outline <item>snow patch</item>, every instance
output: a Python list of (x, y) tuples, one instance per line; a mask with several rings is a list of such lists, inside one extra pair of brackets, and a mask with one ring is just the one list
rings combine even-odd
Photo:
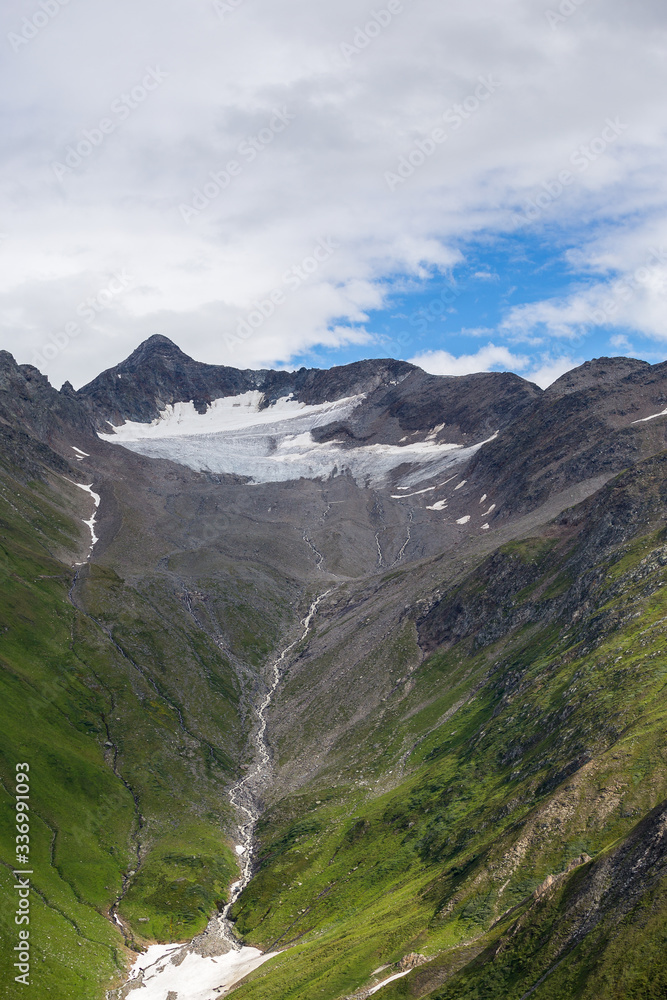
[(448, 504), (448, 500), (440, 500), (434, 504), (426, 507), (427, 510), (441, 511), (447, 508)]
[(485, 517), (486, 517), (490, 515), (496, 508), (496, 504), (492, 504), (489, 508), (485, 513), (480, 516)]
[(431, 430), (427, 436), (427, 440), (434, 440), (440, 432), (444, 429), (445, 425), (446, 424), (442, 423), (436, 426)]
[(488, 523), (484, 523), (486, 524), (482, 525), (482, 530), (487, 531), (485, 530), (490, 530), (490, 526)]
[(455, 488), (455, 490), (458, 490), (465, 486), (467, 482), (467, 480), (462, 480)]
[(404, 499), (434, 491), (438, 487), (433, 486), (415, 492), (403, 495), (392, 495), (391, 499)]
[(169, 944), (167, 945), (152, 945), (148, 947), (146, 951), (140, 954), (132, 968), (130, 975), (133, 979), (141, 972), (155, 965), (163, 959), (168, 959), (170, 954), (181, 949), (182, 944)]
[(464, 525), (468, 523), (471, 519), (471, 515), (466, 515), (456, 520), (458, 521), (455, 522), (460, 525)]
[(89, 457), (91, 456), (75, 446), (71, 446), (72, 450), (74, 450), (77, 454), (78, 455), (82, 457)]
[(236, 845), (235, 849), (238, 856), (239, 855), (240, 856), (246, 853), (246, 847), (243, 845)]
[(487, 494), (484, 494), (481, 498), (479, 502), (480, 504), (484, 503), (487, 499)]
[[(131, 971), (129, 983), (137, 981), (143, 973), (143, 986), (140, 993), (141, 1000), (166, 1000), (168, 993), (173, 992), (178, 996), (178, 1000), (212, 1000), (224, 994), (241, 979), (270, 959), (276, 956), (279, 952), (263, 954), (257, 949), (248, 947), (214, 958), (189, 953), (181, 960), (183, 945), (154, 945), (140, 956)], [(179, 964), (174, 964), (172, 958), (177, 952)]]

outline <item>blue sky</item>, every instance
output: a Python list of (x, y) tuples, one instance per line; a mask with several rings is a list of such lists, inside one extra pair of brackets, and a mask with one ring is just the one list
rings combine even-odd
[(321, 0), (193, 0), (40, 2), (7, 0), (0, 13), (3, 150), (0, 154), (0, 347), (41, 368), (57, 386), (67, 378), (78, 386), (127, 356), (145, 337), (161, 332), (199, 360), (242, 367), (332, 365), (371, 356), (399, 355), (441, 375), (503, 367), (544, 384), (589, 357), (625, 353), (660, 362), (667, 351), (667, 10), (662, 0), (469, 0), (465, 5), (429, 0)]
[[(521, 230), (485, 243), (471, 243), (461, 248), (464, 259), (447, 274), (437, 274), (421, 282), (395, 280), (384, 309), (371, 311), (364, 326), (375, 333), (379, 356), (391, 356), (429, 364), (426, 355), (444, 351), (456, 358), (478, 357), (490, 343), (499, 350), (496, 361), (488, 351), (484, 366), (492, 370), (514, 370), (531, 378), (538, 372), (543, 383), (584, 360), (605, 355), (630, 355), (656, 364), (667, 358), (667, 347), (623, 322), (605, 321), (591, 309), (588, 320), (565, 340), (554, 341), (543, 329), (535, 328), (528, 337), (523, 329), (514, 332), (504, 324), (513, 307), (543, 302), (545, 298), (562, 301), (596, 285), (595, 277), (580, 272), (568, 261), (567, 254), (577, 233), (537, 232)], [(343, 349), (307, 351), (293, 359), (297, 365), (326, 366), (354, 361), (369, 356), (366, 344)], [(471, 364), (464, 362), (460, 372), (448, 365), (454, 374), (463, 373)], [(503, 349), (512, 356), (504, 359)]]

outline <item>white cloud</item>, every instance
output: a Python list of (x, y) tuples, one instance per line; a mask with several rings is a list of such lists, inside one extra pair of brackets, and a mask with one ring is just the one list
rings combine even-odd
[(486, 371), (499, 370), (519, 371), (529, 366), (529, 360), (525, 356), (513, 355), (507, 348), (489, 343), (473, 354), (455, 356), (444, 350), (427, 351), (410, 358), (410, 362), (432, 374), (439, 375), (463, 375)]
[(539, 385), (543, 389), (548, 387), (562, 375), (583, 363), (584, 358), (580, 358), (574, 359), (568, 356), (561, 356), (555, 359), (547, 357), (541, 360), (536, 367), (532, 366), (527, 371), (522, 373), (524, 378)]
[[(514, 341), (538, 341), (551, 338), (575, 339), (587, 331), (599, 327), (627, 327), (658, 341), (667, 341), (667, 221), (664, 232), (665, 242), (651, 243), (644, 234), (643, 247), (637, 246), (637, 232), (616, 232), (577, 253), (577, 262), (581, 270), (596, 274), (588, 286), (563, 297), (548, 299), (512, 308), (504, 320), (500, 330)], [(617, 272), (608, 277), (599, 277), (610, 271)], [(623, 347), (628, 342), (623, 338)]]
[[(358, 342), (370, 310), (381, 308), (395, 275), (425, 276), (452, 268), (463, 241), (478, 234), (491, 239), (568, 164), (574, 150), (598, 136), (607, 118), (620, 116), (629, 129), (556, 198), (537, 226), (556, 220), (565, 229), (589, 220), (626, 229), (626, 217), (649, 219), (667, 235), (665, 157), (666, 149), (667, 10), (658, 2), (585, 4), (555, 31), (531, 0), (470, 0), (466, 5), (403, 1), (403, 9), (364, 46), (360, 42), (374, 11), (387, 6), (350, 0), (315, 6), (303, 0), (248, 0), (219, 18), (212, 2), (70, 3), (17, 52), (7, 40), (34, 10), (21, 0), (7, 0), (0, 13), (0, 32), (7, 42), (0, 82), (14, 103), (5, 114), (0, 255), (0, 344), (28, 362), (118, 270), (130, 273), (135, 281), (48, 363), (54, 382), (70, 377), (77, 384), (122, 358), (148, 333), (164, 332), (197, 357), (244, 366), (284, 362), (314, 345)], [(505, 331), (567, 337), (580, 330), (596, 297), (587, 291), (570, 300), (519, 309), (509, 316)], [(229, 334), (328, 235), (341, 245), (249, 338), (230, 348)], [(394, 193), (389, 191), (383, 175), (440, 126), (448, 138)], [(89, 134), (96, 137), (103, 117), (115, 126), (60, 183), (51, 167)], [(179, 210), (234, 159), (241, 167), (186, 226)], [(645, 294), (627, 307), (627, 321), (662, 337), (658, 294)], [(474, 93), (481, 75), (501, 84), (488, 101), (442, 115)], [(138, 101), (131, 91), (156, 66), (167, 75), (159, 87)], [(617, 274), (634, 267), (627, 240), (615, 246)], [(265, 144), (277, 108), (293, 118)], [(128, 93), (127, 116), (112, 110)], [(340, 45), (360, 44), (346, 61)]]
[(542, 357), (536, 366), (532, 358), (511, 353), (507, 348), (489, 343), (473, 354), (455, 356), (444, 350), (427, 351), (408, 360), (431, 374), (456, 376), (491, 371), (509, 371), (521, 374), (524, 378), (545, 388), (567, 371), (582, 363), (583, 359), (575, 360), (564, 355), (558, 358)]
[(634, 351), (634, 349), (631, 343), (626, 336), (619, 334), (620, 335), (615, 335), (610, 338), (610, 345), (615, 349), (631, 355)]

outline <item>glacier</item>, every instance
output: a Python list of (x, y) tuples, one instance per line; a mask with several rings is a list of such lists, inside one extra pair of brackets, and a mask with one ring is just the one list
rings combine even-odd
[(264, 396), (259, 390), (214, 400), (204, 413), (199, 413), (192, 401), (169, 404), (152, 423), (127, 421), (109, 433), (99, 432), (98, 436), (103, 440), (149, 457), (171, 460), (199, 472), (236, 475), (248, 479), (251, 484), (307, 479), (327, 479), (335, 475), (350, 474), (360, 486), (379, 487), (387, 484), (392, 473), (404, 466), (402, 483), (408, 487), (440, 473), (446, 468), (467, 458), (485, 442), (467, 448), (459, 444), (435, 441), (433, 431), (427, 440), (398, 445), (378, 444), (350, 447), (341, 441), (316, 442), (311, 433), (316, 428), (347, 419), (366, 397), (362, 394), (319, 404), (305, 404), (288, 396), (262, 407)]

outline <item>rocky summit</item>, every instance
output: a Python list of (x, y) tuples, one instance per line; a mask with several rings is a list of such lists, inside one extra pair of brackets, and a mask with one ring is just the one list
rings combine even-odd
[[(400, 360), (368, 360), (328, 370), (249, 371), (197, 362), (158, 335), (85, 387), (54, 389), (40, 372), (0, 352), (0, 509), (3, 601), (0, 610), (3, 899), (13, 899), (16, 870), (30, 863), (30, 974), (35, 996), (100, 1000), (212, 1000), (231, 991), (241, 1000), (400, 1000), (657, 1000), (667, 993), (667, 364), (601, 357), (566, 374), (544, 391), (510, 372), (438, 378)], [(18, 929), (12, 904), (1, 911), (3, 981), (12, 982)], [(29, 833), (14, 829), (18, 763), (29, 765)]]

